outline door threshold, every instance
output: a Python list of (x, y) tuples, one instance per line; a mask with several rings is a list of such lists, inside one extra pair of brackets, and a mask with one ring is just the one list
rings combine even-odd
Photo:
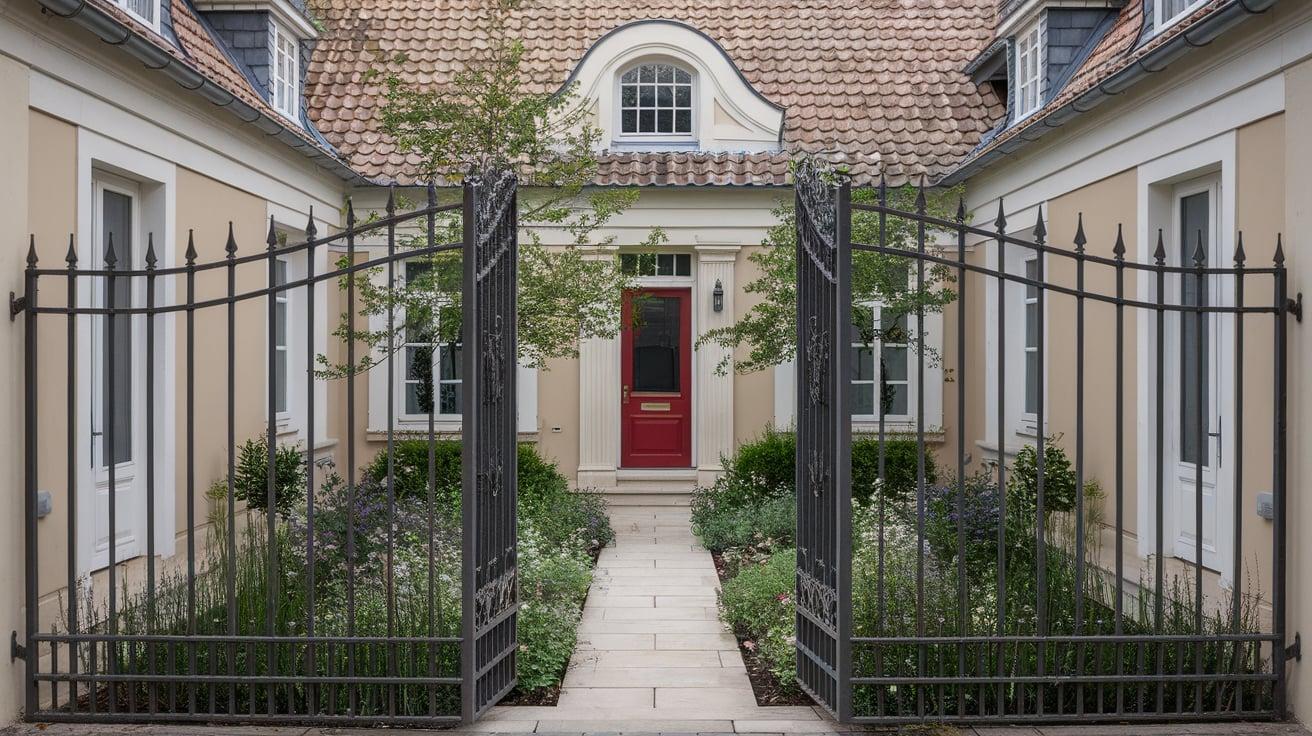
[(616, 479), (623, 481), (643, 481), (647, 480), (658, 481), (697, 480), (697, 468), (618, 468), (616, 472)]

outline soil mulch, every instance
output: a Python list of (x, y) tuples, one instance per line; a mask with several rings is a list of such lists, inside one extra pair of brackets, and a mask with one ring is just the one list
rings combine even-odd
[(552, 686), (528, 690), (515, 689), (497, 705), (512, 706), (557, 706), (562, 686), (558, 683)]
[[(746, 639), (734, 632), (746, 667), (758, 706), (812, 706), (816, 703), (794, 684), (781, 681), (765, 664), (754, 650), (744, 646)], [(727, 579), (725, 562), (721, 554), (712, 553), (718, 577), (723, 584)]]

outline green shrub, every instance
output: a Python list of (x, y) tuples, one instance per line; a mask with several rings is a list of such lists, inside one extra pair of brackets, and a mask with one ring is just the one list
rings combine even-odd
[[(247, 441), (241, 446), (236, 460), (233, 481), (233, 492), (236, 499), (244, 502), (249, 509), (260, 511), (267, 509), (268, 491), (268, 435), (262, 434), (257, 437)], [(274, 458), (275, 498), (275, 511), (284, 518), (304, 499), (307, 474), (306, 462), (299, 446), (281, 445), (276, 448)]]
[(758, 654), (764, 664), (780, 681), (784, 687), (792, 687), (796, 664), (794, 641), (794, 591), (796, 575), (796, 550), (782, 547), (761, 564), (745, 567), (736, 576), (724, 582), (720, 603), (722, 620), (744, 641), (744, 645)]
[[(918, 481), (918, 448), (916, 440), (902, 435), (886, 437), (884, 443), (886, 499), (897, 502), (901, 502), (915, 497)], [(862, 505), (869, 505), (879, 483), (879, 438), (866, 436), (852, 441), (852, 494), (854, 501)], [(925, 455), (925, 483), (927, 488), (936, 483), (938, 478), (937, 467), (931, 450), (927, 447)]]
[[(1057, 443), (1059, 437), (1048, 437), (1044, 443), (1044, 504), (1045, 516), (1055, 512), (1065, 512), (1073, 510), (1075, 504), (1076, 486), (1075, 474), (1070, 461), (1065, 452)], [(1037, 463), (1038, 455), (1036, 445), (1026, 445), (1018, 451), (1011, 467), (1008, 479), (1008, 506), (1037, 514), (1038, 474)]]
[(796, 526), (795, 502), (791, 494), (741, 506), (728, 505), (715, 496), (715, 486), (710, 489), (699, 489), (694, 495), (691, 506), (693, 531), (707, 549), (713, 552), (723, 552), (729, 548), (787, 545), (794, 539)]

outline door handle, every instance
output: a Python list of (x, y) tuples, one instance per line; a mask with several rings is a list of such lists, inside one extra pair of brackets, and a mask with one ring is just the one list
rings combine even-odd
[(622, 385), (622, 402), (627, 403), (629, 399), (630, 389), (628, 385)]

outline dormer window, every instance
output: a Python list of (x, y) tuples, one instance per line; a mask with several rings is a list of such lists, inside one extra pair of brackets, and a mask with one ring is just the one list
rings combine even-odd
[(646, 63), (623, 72), (620, 81), (620, 127), (622, 135), (640, 137), (691, 137), (693, 130), (693, 76), (689, 71), (669, 63)]
[(1014, 89), (1015, 99), (1015, 119), (1019, 120), (1036, 111), (1042, 105), (1042, 85), (1044, 65), (1043, 29), (1042, 16), (1037, 21), (1026, 27), (1017, 35), (1015, 51), (1016, 68)]
[(1206, 0), (1157, 0), (1155, 7), (1154, 29), (1159, 32), (1182, 18), (1190, 12), (1203, 4)]
[(114, 4), (124, 9), (133, 17), (151, 29), (158, 31), (159, 8), (160, 0), (113, 0)]
[(277, 110), (292, 119), (298, 118), (300, 102), (299, 45), (298, 40), (288, 29), (275, 19), (270, 18), (269, 43), (271, 101)]

